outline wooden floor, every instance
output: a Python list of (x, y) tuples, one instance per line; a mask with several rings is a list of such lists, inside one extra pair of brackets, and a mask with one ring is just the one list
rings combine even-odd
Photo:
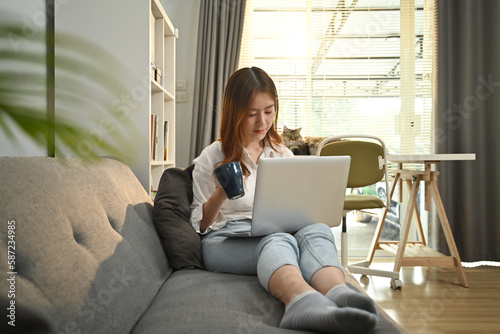
[[(402, 290), (396, 291), (390, 288), (390, 279), (382, 277), (354, 275), (370, 296), (397, 322), (407, 329), (411, 333), (475, 333), (500, 333), (500, 267), (482, 266), (474, 268), (465, 268), (469, 288), (460, 286), (455, 268), (421, 267), (402, 267), (400, 274), (400, 278), (403, 283)], [(386, 260), (378, 259), (371, 267), (391, 270), (393, 266), (390, 258)]]

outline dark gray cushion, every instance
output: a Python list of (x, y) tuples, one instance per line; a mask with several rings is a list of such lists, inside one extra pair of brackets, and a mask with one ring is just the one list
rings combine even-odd
[(197, 268), (201, 269), (203, 268), (200, 237), (189, 223), (190, 211), (190, 205), (193, 197), (192, 188), (192, 173), (194, 164), (185, 169), (177, 168), (170, 168), (165, 170), (161, 178), (154, 204), (154, 221), (164, 249), (167, 255), (170, 265), (175, 269)]

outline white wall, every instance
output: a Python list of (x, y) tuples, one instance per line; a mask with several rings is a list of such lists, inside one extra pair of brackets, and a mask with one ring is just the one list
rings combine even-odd
[(176, 163), (177, 167), (187, 167), (191, 162), (189, 158), (189, 153), (191, 137), (191, 126), (193, 107), (193, 93), (195, 73), (199, 15), (199, 11), (201, 0), (161, 0), (162, 4), (173, 24), (179, 31), (179, 35), (176, 46), (176, 76), (177, 82), (184, 81), (187, 83), (187, 91), (177, 91), (177, 94), (187, 93), (187, 102), (176, 102)]
[[(133, 1), (122, 7), (122, 0), (86, 0), (84, 1), (67, 1), (56, 13), (56, 57), (66, 56), (73, 64), (68, 68), (63, 65), (56, 65), (56, 118), (75, 118), (82, 131), (95, 137), (99, 143), (107, 143), (120, 149), (116, 156), (123, 158), (120, 154), (129, 155), (132, 160), (126, 162), (147, 190), (150, 181), (149, 154), (148, 145), (150, 140), (149, 67), (149, 5), (147, 1)], [(78, 153), (84, 155), (90, 150), (99, 155), (108, 153), (83, 139), (75, 144)]]

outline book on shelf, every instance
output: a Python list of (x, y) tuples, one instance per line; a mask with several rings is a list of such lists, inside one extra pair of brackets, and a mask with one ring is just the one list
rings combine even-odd
[(154, 160), (158, 160), (158, 117), (159, 116), (155, 115), (155, 136), (154, 147), (154, 151), (155, 155)]
[(157, 152), (158, 150), (158, 116), (153, 114), (151, 114), (151, 147), (152, 151), (151, 154), (152, 160), (157, 160), (158, 156)]
[(151, 116), (150, 130), (151, 135), (150, 142), (150, 151), (151, 149), (150, 155), (152, 161), (153, 159), (154, 153), (153, 155), (154, 149), (154, 123), (155, 115), (153, 114), (149, 115)]
[(169, 138), (169, 134), (168, 121), (165, 121), (164, 124), (163, 134), (164, 136), (164, 160), (166, 161), (170, 160), (168, 158)]

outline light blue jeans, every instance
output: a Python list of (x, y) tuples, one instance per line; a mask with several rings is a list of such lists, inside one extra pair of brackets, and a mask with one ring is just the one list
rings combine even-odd
[(276, 233), (263, 237), (229, 238), (218, 235), (230, 231), (236, 233), (250, 230), (251, 222), (246, 220), (228, 222), (223, 229), (209, 233), (202, 237), (202, 251), (205, 268), (210, 271), (245, 275), (257, 275), (262, 286), (268, 291), (269, 280), (276, 270), (285, 265), (292, 265), (300, 269), (306, 282), (310, 282), (311, 278), (319, 269), (332, 266), (343, 270), (338, 255), (333, 235), (329, 227), (324, 224), (314, 224), (306, 227), (293, 234), (285, 233)]

